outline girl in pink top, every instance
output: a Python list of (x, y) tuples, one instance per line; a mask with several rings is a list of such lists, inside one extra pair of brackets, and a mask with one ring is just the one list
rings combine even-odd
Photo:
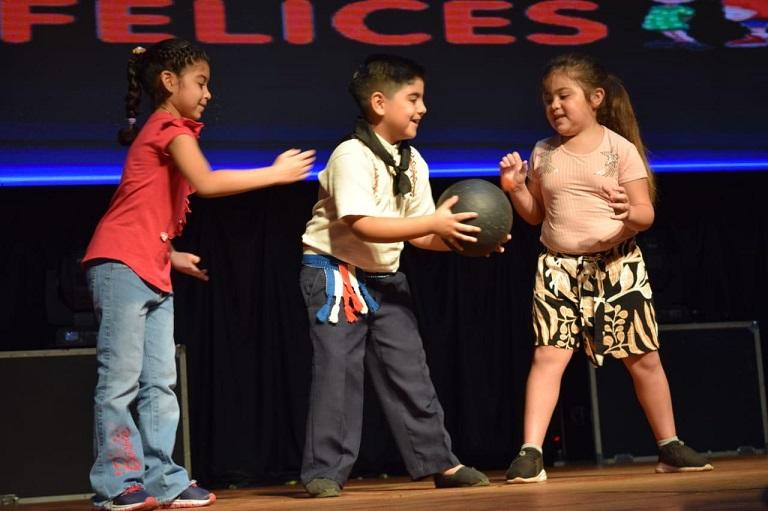
[[(209, 59), (205, 52), (183, 40), (169, 39), (148, 48), (135, 48), (128, 64), (128, 91), (126, 102), (129, 127), (119, 133), (119, 141), (130, 146), (119, 186), (86, 251), (87, 279), (100, 325), (97, 345), (98, 379), (95, 395), (95, 461), (90, 474), (96, 508), (119, 510), (201, 507), (215, 502), (215, 495), (196, 485), (184, 468), (171, 460), (179, 417), (178, 403), (173, 390), (176, 381), (171, 268), (207, 281), (207, 271), (197, 266), (201, 259), (193, 254), (175, 251), (171, 243), (185, 225), (189, 194), (195, 192), (202, 196), (221, 196), (302, 180), (307, 176), (314, 160), (314, 152), (293, 149), (280, 154), (271, 166), (261, 169), (213, 172), (198, 146), (202, 112), (211, 100)], [(153, 98), (153, 111), (141, 130), (135, 128), (142, 92)], [(134, 421), (129, 407), (135, 403), (139, 424)]]
[(543, 466), (542, 443), (559, 395), (561, 377), (575, 349), (582, 345), (591, 362), (599, 367), (607, 356), (622, 359), (633, 380), (636, 393), (660, 448), (657, 472), (701, 471), (713, 469), (706, 459), (677, 439), (668, 382), (658, 354), (658, 331), (648, 277), (641, 252), (635, 241), (636, 234), (649, 228), (654, 220), (655, 181), (649, 166), (630, 99), (620, 80), (587, 55), (569, 54), (554, 59), (545, 70), (543, 81), (544, 113), (556, 134), (537, 143), (532, 153), (530, 171), (517, 152), (505, 155), (500, 162), (501, 183), (518, 214), (529, 224), (542, 224), (541, 240), (546, 248), (538, 260), (533, 297), (533, 326), (537, 342), (527, 383), (524, 419), (524, 444), (505, 475), (508, 483), (545, 481), (547, 476)]

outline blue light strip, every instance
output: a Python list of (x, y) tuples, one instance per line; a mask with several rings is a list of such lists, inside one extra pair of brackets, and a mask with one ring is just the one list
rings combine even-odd
[[(118, 183), (122, 169), (121, 165), (85, 164), (63, 163), (59, 165), (33, 165), (5, 164), (0, 157), (0, 187), (48, 186), (101, 185), (114, 185)], [(652, 160), (651, 165), (655, 172), (661, 173), (698, 172), (743, 172), (768, 171), (768, 156), (748, 160), (723, 157), (708, 160), (698, 159), (689, 153), (693, 158), (686, 160), (676, 158)], [(482, 162), (460, 161), (436, 161), (427, 155), (427, 161), (433, 161), (430, 165), (430, 176), (436, 178), (477, 177), (490, 177), (498, 175), (498, 168), (494, 165), (488, 165), (486, 160)], [(214, 158), (211, 159), (215, 168), (235, 168), (243, 166), (239, 158)], [(322, 155), (310, 176), (310, 180), (317, 180), (317, 173), (324, 165), (328, 155)], [(47, 160), (61, 160), (53, 154)], [(270, 163), (256, 163), (260, 165), (267, 165)]]
[(768, 161), (757, 161), (701, 162), (683, 162), (671, 163), (667, 162), (651, 163), (654, 172), (697, 172), (740, 171), (763, 171), (768, 170)]
[[(675, 173), (708, 172), (763, 171), (768, 171), (768, 160), (755, 160), (753, 161), (691, 161), (685, 162), (651, 161), (651, 167), (655, 173)], [(480, 166), (470, 163), (464, 164), (452, 163), (441, 165), (430, 165), (430, 177), (494, 176), (498, 174), (498, 166)]]

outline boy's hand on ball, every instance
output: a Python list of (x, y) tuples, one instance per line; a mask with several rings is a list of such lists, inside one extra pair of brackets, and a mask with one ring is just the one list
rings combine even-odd
[[(512, 208), (508, 197), (498, 186), (486, 180), (478, 179), (469, 179), (457, 182), (449, 186), (440, 196), (437, 201), (437, 205), (441, 208), (448, 206), (458, 214), (462, 212), (472, 212), (473, 216), (469, 218), (456, 216), (457, 219), (478, 229), (472, 232), (461, 225), (457, 228), (465, 234), (471, 234), (475, 237), (470, 244), (460, 238), (452, 240), (462, 245), (462, 250), (454, 249), (464, 256), (473, 257), (486, 256), (499, 250), (499, 246), (507, 242), (512, 223)], [(450, 243), (443, 237), (444, 242), (453, 249), (455, 243)]]
[(524, 186), (527, 175), (528, 167), (527, 161), (522, 160), (518, 152), (513, 152), (504, 156), (499, 163), (501, 189), (507, 192), (511, 192)]
[(631, 205), (630, 206), (629, 198), (623, 186), (610, 184), (612, 185), (602, 185), (600, 194), (602, 198), (606, 200), (613, 211), (612, 219), (620, 220), (624, 220), (628, 218)]
[(476, 243), (478, 239), (467, 234), (471, 233), (477, 233), (481, 231), (481, 228), (463, 223), (461, 222), (475, 218), (479, 215), (474, 212), (452, 213), (450, 208), (458, 202), (459, 197), (454, 195), (446, 200), (438, 207), (433, 215), (433, 232), (439, 236), (449, 246), (458, 251), (463, 251), (460, 241), (472, 243)]

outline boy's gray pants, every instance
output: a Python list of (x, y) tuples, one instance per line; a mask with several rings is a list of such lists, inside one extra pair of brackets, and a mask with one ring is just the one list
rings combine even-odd
[(444, 426), (444, 414), (430, 377), (406, 278), (403, 273), (379, 274), (366, 278), (365, 283), (371, 296), (381, 305), (379, 310), (361, 317), (354, 323), (348, 323), (341, 312), (337, 324), (320, 323), (314, 315), (326, 302), (324, 269), (302, 266), (300, 284), (308, 312), (313, 349), (312, 378), (301, 477), (303, 484), (318, 478), (332, 479), (343, 487), (358, 455), (362, 426), (364, 371), (367, 369), (408, 472), (414, 480), (455, 467), (459, 462), (451, 450), (451, 439)]

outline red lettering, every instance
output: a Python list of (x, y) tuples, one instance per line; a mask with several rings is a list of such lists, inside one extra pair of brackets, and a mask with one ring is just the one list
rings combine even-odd
[(102, 41), (110, 43), (154, 43), (172, 37), (172, 34), (163, 33), (133, 32), (133, 26), (156, 26), (169, 24), (171, 20), (169, 16), (152, 14), (135, 14), (131, 13), (131, 8), (158, 8), (167, 7), (173, 5), (173, 0), (101, 0), (97, 2), (96, 11), (98, 36)]
[(421, 11), (429, 8), (428, 3), (412, 0), (365, 0), (348, 4), (341, 8), (333, 17), (333, 26), (343, 35), (348, 38), (362, 43), (393, 46), (414, 45), (423, 43), (430, 40), (432, 36), (426, 33), (415, 33), (394, 35), (375, 32), (365, 24), (365, 18), (374, 12), (384, 10), (392, 9), (412, 11)]
[(291, 44), (311, 44), (314, 40), (314, 19), (312, 2), (309, 0), (285, 0), (282, 7), (284, 39)]
[[(502, 45), (514, 43), (518, 38), (510, 32), (511, 19), (501, 14), (513, 8), (513, 0), (445, 0), (442, 4), (445, 42), (457, 45)], [(343, 4), (332, 17), (332, 27), (344, 37), (360, 43), (387, 46), (406, 46), (424, 44), (435, 37), (429, 32), (383, 33), (369, 26), (369, 17), (385, 11), (392, 11), (385, 18), (396, 22), (403, 11), (412, 12), (428, 10), (438, 4), (425, 0), (354, 0)], [(173, 0), (99, 0), (94, 2), (98, 38), (105, 43), (152, 43), (175, 36), (147, 28), (167, 26), (173, 22), (169, 15), (145, 11), (149, 9), (166, 9), (177, 3)], [(601, 7), (597, 0), (540, 0), (527, 7), (526, 13), (530, 21), (562, 29), (553, 34), (538, 32), (525, 37), (530, 42), (547, 45), (580, 45), (589, 44), (608, 37), (609, 28), (605, 23), (585, 18), (581, 12), (596, 11)], [(65, 25), (77, 23), (77, 16), (61, 12), (49, 12), (51, 8), (76, 6), (79, 0), (0, 0), (0, 43), (29, 43), (37, 25)], [(279, 36), (262, 33), (232, 33), (228, 31), (226, 0), (193, 0), (195, 38), (202, 43), (225, 44), (270, 44)], [(282, 39), (290, 45), (309, 45), (317, 41), (315, 5), (314, 0), (280, 0), (282, 23)]]
[(112, 463), (114, 474), (119, 477), (126, 473), (139, 471), (143, 468), (137, 457), (130, 438), (130, 431), (127, 427), (123, 427), (116, 430), (112, 436), (112, 443), (117, 452), (109, 452), (108, 457)]
[(228, 33), (226, 27), (226, 11), (223, 0), (196, 0), (194, 4), (195, 22), (197, 39), (201, 42), (219, 44), (264, 44), (272, 42), (273, 38), (269, 35), (255, 33), (247, 34), (242, 33), (238, 34)]
[(51, 0), (43, 2), (24, 0), (4, 0), (0, 9), (0, 39), (7, 43), (25, 43), (31, 41), (33, 25), (63, 25), (75, 22), (74, 16), (57, 13), (51, 13), (31, 12), (32, 7), (63, 7), (77, 4), (77, 0)]
[(559, 10), (593, 11), (599, 8), (598, 4), (589, 1), (575, 0), (547, 0), (531, 6), (527, 11), (527, 15), (531, 20), (546, 24), (573, 28), (578, 31), (574, 34), (566, 35), (544, 34), (539, 33), (529, 35), (526, 39), (540, 44), (555, 45), (571, 45), (588, 44), (607, 37), (608, 29), (604, 24), (589, 20), (557, 14)]
[(446, 39), (449, 43), (458, 44), (511, 44), (517, 39), (513, 36), (505, 34), (475, 34), (475, 29), (479, 27), (504, 27), (510, 25), (510, 20), (499, 17), (483, 17), (475, 16), (475, 11), (497, 11), (510, 9), (513, 3), (505, 1), (450, 1), (445, 3), (444, 7)]

